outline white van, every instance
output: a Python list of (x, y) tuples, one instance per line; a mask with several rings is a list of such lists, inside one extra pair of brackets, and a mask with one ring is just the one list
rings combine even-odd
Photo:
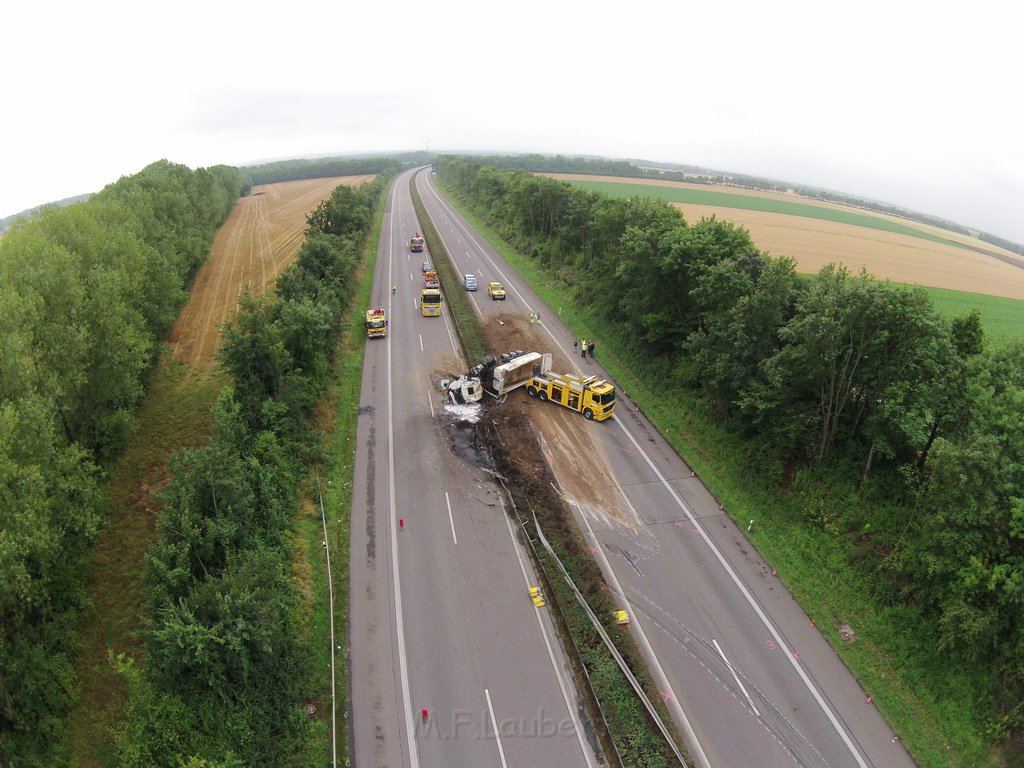
[(467, 291), (476, 291), (478, 287), (477, 279), (475, 275), (468, 273), (464, 275), (464, 286)]

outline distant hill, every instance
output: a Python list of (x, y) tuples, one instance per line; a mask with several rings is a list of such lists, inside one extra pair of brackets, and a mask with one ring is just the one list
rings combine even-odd
[(0, 218), (0, 234), (4, 231), (19, 218), (32, 216), (47, 206), (65, 207), (75, 203), (82, 202), (88, 199), (94, 193), (88, 193), (37, 206), (9, 216), (5, 218)]

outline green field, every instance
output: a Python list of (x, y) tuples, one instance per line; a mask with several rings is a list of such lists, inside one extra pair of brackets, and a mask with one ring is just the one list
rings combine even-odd
[(616, 197), (644, 196), (663, 200), (668, 202), (760, 211), (811, 218), (858, 226), (910, 236), (967, 249), (964, 244), (926, 232), (908, 225), (871, 215), (840, 209), (761, 197), (745, 194), (662, 186), (596, 181), (573, 181), (572, 185)]
[(986, 338), (991, 341), (1002, 342), (1024, 336), (1024, 301), (1007, 298), (936, 288), (926, 288), (936, 310), (942, 315), (949, 318), (961, 316), (976, 308), (980, 311)]

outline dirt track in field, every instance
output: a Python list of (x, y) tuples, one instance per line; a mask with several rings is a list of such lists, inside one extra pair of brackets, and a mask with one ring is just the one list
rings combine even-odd
[(277, 277), (297, 256), (306, 228), (306, 216), (340, 184), (355, 186), (371, 180), (373, 176), (351, 176), (286, 182), (254, 187), (250, 196), (240, 199), (215, 238), (210, 256), (197, 273), (192, 285), (190, 299), (179, 315), (169, 337), (177, 358), (192, 365), (211, 365), (220, 343), (220, 325), (235, 314), (238, 296), (248, 287), (256, 296), (271, 290)]
[(735, 187), (678, 182), (569, 174), (550, 174), (553, 178), (661, 186), (753, 196), (850, 211), (892, 221), (996, 255), (990, 255), (907, 235), (794, 215), (685, 203), (675, 203), (690, 224), (713, 215), (719, 219), (732, 222), (747, 229), (758, 248), (775, 256), (789, 256), (796, 260), (798, 272), (811, 274), (830, 263), (844, 264), (854, 273), (865, 267), (873, 276), (892, 281), (1024, 300), (1024, 258), (974, 238), (898, 218), (809, 199), (792, 194), (746, 190)]

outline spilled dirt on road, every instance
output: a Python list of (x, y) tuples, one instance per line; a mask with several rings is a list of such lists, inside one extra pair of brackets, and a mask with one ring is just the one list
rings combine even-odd
[[(523, 386), (509, 394), (502, 404), (488, 403), (488, 416), (498, 429), (508, 453), (518, 461), (525, 471), (538, 478), (543, 474), (544, 464), (550, 465), (562, 493), (582, 505), (602, 512), (624, 526), (636, 527), (636, 519), (626, 511), (626, 503), (615, 481), (603, 446), (597, 438), (601, 430), (614, 428), (611, 424), (588, 421), (582, 415), (561, 407), (529, 398)], [(503, 313), (485, 321), (485, 334), (490, 348), (496, 352), (515, 350), (546, 352), (552, 350), (551, 337), (539, 326), (530, 324), (528, 319), (512, 313)], [(566, 372), (579, 372), (579, 367), (560, 353), (553, 352), (553, 368)]]

